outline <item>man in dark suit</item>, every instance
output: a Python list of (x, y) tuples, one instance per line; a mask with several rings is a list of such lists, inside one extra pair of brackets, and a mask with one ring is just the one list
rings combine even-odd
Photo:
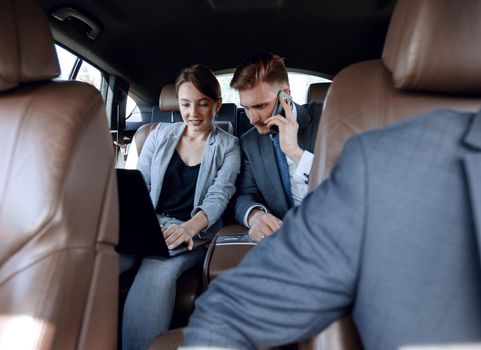
[[(290, 95), (288, 74), (282, 57), (268, 53), (250, 57), (237, 67), (230, 85), (239, 92), (240, 102), (244, 108), (250, 122), (254, 127), (241, 137), (242, 167), (237, 183), (238, 191), (235, 202), (235, 213), (237, 221), (249, 227), (249, 236), (256, 241), (270, 235), (280, 227), (283, 217), (290, 208), (300, 203), (307, 193), (307, 185), (313, 159), (313, 151), (323, 103), (313, 103), (302, 106), (294, 103), (291, 107), (284, 99), (280, 100), (286, 115), (272, 115), (279, 91), (283, 91)], [(277, 128), (278, 132), (272, 132), (273, 127)]]
[(289, 211), (280, 230), (260, 243), (248, 254), (239, 267), (226, 272), (211, 284), (208, 291), (199, 299), (185, 334), (185, 348), (197, 346), (236, 349), (254, 349), (289, 343), (315, 334), (346, 313), (351, 311), (366, 350), (394, 350), (404, 346), (481, 342), (481, 113), (463, 113), (450, 110), (439, 110), (387, 128), (371, 131), (354, 137), (347, 142), (340, 160), (328, 180), (306, 197), (301, 205)]

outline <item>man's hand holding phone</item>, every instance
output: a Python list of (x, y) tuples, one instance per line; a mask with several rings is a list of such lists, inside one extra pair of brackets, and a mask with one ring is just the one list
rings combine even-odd
[[(293, 114), (292, 107), (292, 98), (284, 91), (282, 90), (278, 92), (276, 105), (273, 111), (273, 116), (272, 116), (266, 120), (267, 126), (271, 128), (275, 127), (278, 129), (280, 146), (283, 153), (295, 162), (298, 163), (303, 155), (303, 151), (299, 146), (297, 140), (297, 135), (299, 126)], [(282, 107), (281, 111), (278, 106)]]

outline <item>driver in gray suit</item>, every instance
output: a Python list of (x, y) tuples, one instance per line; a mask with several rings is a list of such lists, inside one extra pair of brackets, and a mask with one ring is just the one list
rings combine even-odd
[[(249, 236), (256, 241), (270, 235), (280, 227), (283, 217), (290, 208), (301, 203), (308, 190), (308, 179), (311, 169), (317, 130), (323, 103), (315, 102), (302, 106), (295, 103), (291, 106), (282, 99), (281, 101), (286, 117), (279, 115), (272, 116), (279, 90), (290, 94), (288, 75), (283, 58), (268, 52), (250, 57), (237, 67), (230, 86), (239, 91), (240, 103), (244, 108), (250, 123), (255, 126), (241, 137), (242, 161), (241, 171), (237, 183), (237, 194), (235, 202), (235, 213), (237, 221), (249, 227)], [(277, 128), (278, 132), (272, 133), (272, 127)]]
[(351, 310), (366, 350), (393, 350), (405, 345), (481, 342), (481, 111), (476, 114), (440, 110), (385, 129), (368, 132), (352, 138), (345, 146), (341, 159), (328, 180), (306, 197), (301, 205), (289, 211), (280, 230), (275, 234), (261, 241), (246, 257), (238, 268), (227, 271), (211, 284), (208, 291), (199, 299), (185, 334), (184, 347), (200, 346), (236, 349), (261, 349), (291, 342), (311, 336)]

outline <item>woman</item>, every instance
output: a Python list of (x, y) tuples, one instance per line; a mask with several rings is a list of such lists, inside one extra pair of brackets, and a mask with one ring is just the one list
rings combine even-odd
[[(240, 152), (237, 138), (213, 125), (213, 117), (222, 104), (220, 86), (215, 76), (210, 69), (202, 65), (195, 65), (183, 70), (176, 81), (176, 91), (183, 122), (168, 124), (159, 124), (148, 136), (139, 158), (138, 168), (142, 173), (149, 189), (151, 199), (156, 209), (166, 242), (170, 250), (184, 243), (191, 249), (195, 237), (210, 238), (218, 226), (222, 214), (235, 190), (235, 181), (240, 168)], [(126, 300), (123, 317), (123, 349), (146, 349), (153, 339), (161, 332), (168, 329), (174, 308), (176, 280), (181, 273), (194, 265), (202, 263), (206, 252), (204, 247), (191, 252), (167, 259), (144, 258), (141, 264)]]

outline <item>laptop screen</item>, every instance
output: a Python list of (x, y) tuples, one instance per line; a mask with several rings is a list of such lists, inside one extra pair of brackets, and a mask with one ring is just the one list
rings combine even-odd
[(119, 198), (119, 244), (116, 250), (121, 253), (125, 253), (169, 257), (169, 254), (147, 188), (142, 175), (138, 170), (117, 169), (118, 190)]
[[(144, 180), (142, 174), (137, 170), (117, 169), (118, 190), (119, 198), (119, 243), (116, 249), (119, 253), (131, 254), (155, 257), (170, 257), (185, 253), (189, 251), (185, 245), (181, 245), (173, 250), (169, 250), (166, 245), (159, 223)], [(194, 250), (209, 243), (211, 240), (194, 240)]]

